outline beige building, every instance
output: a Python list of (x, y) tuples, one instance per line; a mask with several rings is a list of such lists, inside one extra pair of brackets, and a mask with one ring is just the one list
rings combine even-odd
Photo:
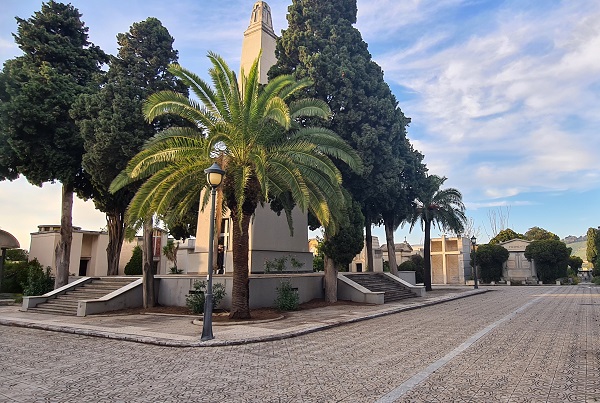
[(534, 263), (527, 260), (524, 255), (525, 249), (532, 242), (524, 239), (514, 239), (498, 244), (508, 250), (509, 256), (503, 267), (503, 279), (510, 281), (537, 281), (537, 274)]
[[(402, 243), (396, 244), (394, 245), (396, 261), (397, 265), (399, 265), (406, 261), (408, 261), (412, 255), (418, 253), (413, 250), (413, 248), (406, 240)], [(388, 262), (389, 260), (387, 244), (385, 242), (381, 247), (382, 257), (384, 262)]]
[[(367, 257), (367, 253), (366, 242), (365, 240), (365, 245), (362, 250), (352, 261), (349, 266), (349, 272), (364, 272), (369, 271)], [(383, 256), (382, 249), (380, 246), (378, 237), (372, 235), (373, 261), (373, 272), (383, 272)]]
[(431, 239), (431, 255), (432, 283), (437, 284), (465, 284), (466, 280), (470, 279), (472, 270), (470, 264), (470, 253), (472, 245), (469, 238), (461, 237), (447, 237), (443, 234), (441, 238), (435, 238)]
[[(79, 227), (74, 226), (69, 267), (70, 276), (107, 276), (108, 264), (106, 251), (109, 241), (107, 233), (103, 231), (95, 231), (83, 230)], [(60, 240), (60, 225), (39, 225), (37, 232), (31, 233), (31, 239), (29, 255), (30, 259), (36, 258), (43, 266), (49, 266), (54, 274), (56, 273), (55, 257), (54, 253), (56, 246)], [(154, 259), (157, 264), (158, 274), (166, 274), (168, 270), (168, 263), (162, 252), (162, 246), (166, 244), (167, 238), (167, 233), (159, 228), (154, 230)], [(124, 242), (119, 260), (119, 274), (123, 275), (125, 266), (131, 257), (133, 249), (136, 245), (141, 245), (141, 237), (137, 237), (133, 242)]]

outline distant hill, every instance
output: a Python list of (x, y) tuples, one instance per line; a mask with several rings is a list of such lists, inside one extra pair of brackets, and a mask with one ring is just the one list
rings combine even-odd
[(582, 242), (586, 242), (587, 240), (587, 235), (585, 235), (578, 237), (570, 235), (563, 239), (563, 242), (568, 245), (573, 243)]
[[(587, 235), (577, 237), (571, 235), (566, 237), (563, 241), (568, 247), (572, 248), (572, 255), (580, 257), (585, 263), (587, 259), (586, 257), (587, 245)], [(584, 266), (586, 265), (584, 262)]]
[(573, 248), (572, 249), (572, 255), (580, 257), (585, 263), (586, 259), (587, 241), (588, 240), (576, 242), (571, 243), (567, 243), (567, 247)]

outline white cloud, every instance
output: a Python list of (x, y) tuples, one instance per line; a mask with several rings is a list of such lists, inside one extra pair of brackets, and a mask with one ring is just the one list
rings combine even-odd
[[(553, 10), (514, 14), (500, 10), (483, 30), (468, 32), (466, 38), (457, 37), (452, 41), (438, 33), (426, 35), (407, 47), (376, 58), (386, 72), (386, 77), (414, 92), (416, 98), (401, 106), (406, 113), (423, 127), (414, 145), (425, 154), (431, 172), (452, 177), (470, 194), (481, 192), (481, 197), (492, 198), (514, 196), (526, 191), (577, 188), (598, 185), (598, 175), (591, 171), (600, 152), (600, 143), (593, 127), (597, 127), (600, 98), (600, 5), (590, 2), (577, 3), (588, 5), (578, 7), (569, 2)], [(423, 2), (411, 2), (416, 8)]]

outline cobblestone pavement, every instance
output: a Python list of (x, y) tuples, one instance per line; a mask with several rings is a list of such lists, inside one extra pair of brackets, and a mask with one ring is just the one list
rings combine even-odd
[(450, 401), (555, 402), (600, 400), (599, 288), (581, 285), (568, 287), (499, 287), (488, 293), (338, 327), (293, 338), (252, 344), (206, 348), (173, 348), (22, 328), (0, 326), (0, 401), (155, 402), (193, 401), (206, 402), (368, 402), (377, 401), (446, 402)]

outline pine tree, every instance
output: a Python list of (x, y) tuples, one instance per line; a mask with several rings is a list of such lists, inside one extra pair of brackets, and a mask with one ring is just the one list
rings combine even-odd
[(88, 41), (88, 29), (80, 19), (81, 14), (71, 5), (50, 1), (42, 4), (41, 10), (28, 19), (16, 18), (18, 26), (14, 39), (24, 55), (7, 61), (0, 76), (0, 164), (0, 179), (14, 179), (19, 175), (24, 175), (30, 183), (40, 186), (45, 182), (60, 181), (62, 185), (62, 206), (60, 240), (55, 251), (57, 273), (55, 287), (65, 285), (68, 280), (72, 232), (73, 191), (84, 193), (90, 188), (80, 162), (84, 151), (83, 141), (69, 111), (79, 94), (93, 91), (95, 75), (99, 74), (101, 65), (107, 61), (107, 55)]

